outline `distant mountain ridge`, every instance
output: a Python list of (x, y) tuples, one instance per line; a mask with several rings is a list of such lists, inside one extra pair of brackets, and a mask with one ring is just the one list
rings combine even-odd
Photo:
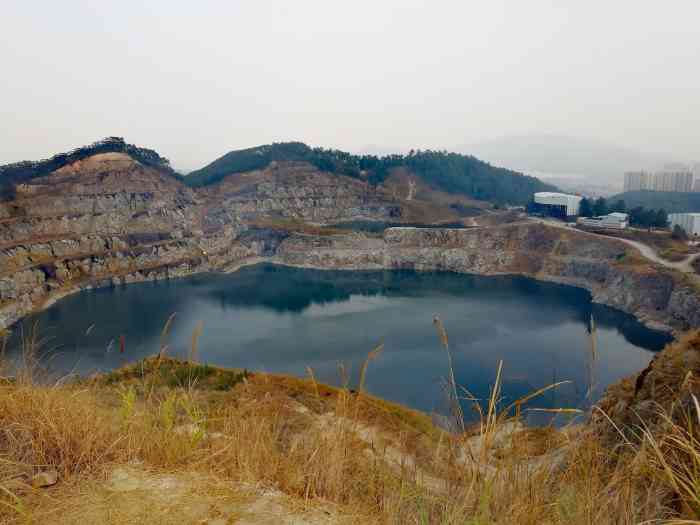
[(630, 148), (621, 147), (593, 139), (555, 135), (538, 134), (505, 137), (458, 147), (456, 151), (468, 151), (488, 161), (519, 171), (549, 173), (555, 176), (586, 176), (622, 187), (623, 172), (642, 169), (654, 170), (673, 160), (668, 155), (641, 152)]

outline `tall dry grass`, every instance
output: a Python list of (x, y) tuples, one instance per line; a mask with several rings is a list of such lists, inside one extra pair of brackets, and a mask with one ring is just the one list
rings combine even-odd
[[(211, 391), (192, 373), (174, 387), (163, 380), (165, 333), (156, 359), (143, 363), (121, 381), (107, 382), (100, 380), (49, 384), (35, 379), (36, 366), (17, 373), (14, 380), (0, 383), (0, 523), (29, 523), (47, 509), (27, 483), (32, 474), (51, 467), (58, 470), (62, 484), (77, 484), (104, 477), (115, 465), (136, 464), (163, 471), (197, 473), (232, 482), (254, 483), (279, 489), (302, 504), (323, 501), (356, 523), (459, 524), (572, 524), (697, 523), (700, 518), (700, 446), (697, 429), (700, 424), (700, 407), (695, 397), (681, 420), (660, 408), (664, 433), (639, 422), (637, 442), (621, 437), (623, 446), (612, 449), (586, 428), (526, 428), (518, 425), (523, 406), (532, 398), (559, 386), (555, 383), (504, 407), (501, 398), (502, 363), (498, 370), (488, 400), (477, 400), (455, 382), (446, 327), (436, 318), (439, 340), (448, 358), (448, 385), (459, 432), (449, 433), (426, 425), (421, 416), (369, 396), (363, 387), (371, 364), (383, 347), (374, 348), (363, 365), (358, 390), (329, 388), (314, 381), (255, 374), (227, 391)], [(172, 363), (194, 371), (199, 329), (193, 335), (189, 363)], [(462, 405), (472, 402), (479, 417), (476, 426), (464, 420)]]

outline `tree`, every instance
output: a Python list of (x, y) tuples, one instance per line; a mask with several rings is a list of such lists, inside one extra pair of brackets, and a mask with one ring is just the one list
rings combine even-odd
[(629, 213), (629, 220), (630, 224), (637, 226), (642, 226), (644, 215), (644, 208), (640, 206), (632, 208)]
[(655, 224), (657, 219), (657, 215), (654, 209), (644, 209), (642, 225), (650, 230)]
[(582, 217), (593, 217), (593, 208), (589, 199), (587, 198), (583, 198), (580, 203), (579, 210), (579, 215)]
[(638, 206), (629, 211), (629, 220), (632, 225), (645, 228), (650, 228), (654, 226), (659, 218), (657, 212), (654, 210)]
[(654, 226), (661, 228), (667, 228), (668, 224), (668, 215), (666, 211), (662, 208), (657, 211), (654, 223)]
[(595, 202), (593, 206), (593, 211), (596, 216), (600, 216), (608, 214), (608, 207), (606, 201), (603, 197), (599, 197)]
[(672, 233), (672, 235), (671, 235), (673, 239), (683, 241), (687, 241), (688, 237), (687, 233), (680, 225), (676, 224), (673, 228)]
[(626, 213), (626, 205), (624, 200), (620, 199), (618, 199), (611, 208), (610, 211), (613, 212)]

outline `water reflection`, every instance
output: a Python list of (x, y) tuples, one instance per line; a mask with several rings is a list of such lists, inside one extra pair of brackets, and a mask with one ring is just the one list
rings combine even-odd
[[(592, 314), (597, 323), (598, 354), (595, 363), (596, 397), (608, 383), (645, 367), (653, 351), (660, 350), (669, 338), (640, 325), (633, 317), (591, 302), (587, 291), (516, 277), (482, 277), (442, 273), (420, 273), (408, 271), (351, 272), (304, 270), (259, 264), (230, 275), (200, 275), (180, 280), (140, 284), (90, 291), (68, 297), (27, 322), (37, 321), (45, 334), (51, 336), (51, 366), (56, 370), (86, 372), (109, 369), (158, 351), (161, 332), (170, 314), (177, 312), (169, 338), (170, 352), (184, 355), (197, 322), (204, 321), (204, 331), (198, 343), (201, 359), (213, 364), (303, 375), (310, 365), (322, 381), (338, 383), (338, 361), (356, 373), (368, 351), (383, 340), (386, 352), (372, 364), (366, 381), (370, 392), (424, 410), (444, 410), (440, 379), (446, 376), (446, 360), (432, 325), (432, 317), (439, 314), (449, 332), (458, 382), (479, 398), (487, 398), (500, 359), (505, 362), (503, 391), (506, 402), (555, 381), (569, 379), (572, 383), (533, 402), (539, 407), (584, 405), (590, 364), (589, 320)], [(126, 353), (118, 353), (119, 337), (124, 336)]]

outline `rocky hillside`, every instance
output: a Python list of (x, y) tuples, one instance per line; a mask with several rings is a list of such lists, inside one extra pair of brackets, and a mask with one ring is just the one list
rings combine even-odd
[(663, 352), (656, 354), (647, 367), (634, 376), (622, 380), (610, 386), (599, 403), (601, 411), (593, 414), (592, 426), (611, 441), (619, 440), (621, 436), (608, 421), (612, 420), (617, 428), (624, 431), (624, 438), (631, 440), (639, 439), (638, 427), (643, 420), (649, 432), (660, 433), (664, 431), (664, 426), (671, 422), (683, 423), (689, 412), (696, 409), (694, 400), (700, 393), (700, 332), (695, 331), (684, 335), (681, 339), (668, 346)]
[(306, 162), (325, 172), (352, 177), (367, 181), (374, 185), (382, 185), (395, 170), (408, 171), (415, 179), (429, 185), (435, 190), (501, 204), (526, 204), (536, 191), (550, 191), (556, 188), (533, 177), (491, 165), (473, 157), (442, 151), (412, 151), (407, 155), (389, 155), (382, 157), (370, 155), (354, 155), (344, 151), (310, 147), (298, 141), (266, 145), (230, 152), (201, 169), (189, 174), (185, 182), (193, 186), (201, 186), (213, 184), (230, 175), (264, 168), (272, 162)]
[[(262, 169), (225, 177), (217, 184), (195, 189), (188, 186), (161, 163), (119, 141), (108, 141), (37, 163), (23, 163), (3, 168), (3, 176), (23, 181), (13, 185), (12, 198), (0, 202), (0, 327), (6, 327), (27, 313), (45, 306), (57, 298), (81, 288), (172, 277), (231, 266), (254, 257), (270, 255), (270, 242), (276, 237), (273, 231), (254, 227), (257, 222), (293, 221), (319, 223), (331, 223), (354, 219), (402, 220), (401, 201), (359, 179), (326, 173), (305, 162), (274, 162)], [(45, 174), (46, 166), (57, 168)]]
[[(212, 270), (230, 270), (259, 260), (322, 268), (402, 268), (435, 269), (482, 274), (515, 273), (589, 288), (595, 300), (634, 314), (653, 326), (678, 329), (700, 326), (697, 290), (681, 276), (641, 261), (628, 247), (613, 240), (584, 238), (573, 232), (527, 223), (456, 230), (398, 228), (387, 230), (382, 237), (354, 233), (344, 234), (317, 227), (356, 219), (398, 222), (459, 219), (459, 210), (480, 213), (467, 198), (433, 190), (422, 181), (416, 181), (408, 168), (397, 168), (379, 185), (357, 177), (324, 171), (309, 161), (273, 160), (261, 168), (221, 176), (215, 183), (192, 188), (168, 169), (166, 161), (119, 141), (110, 143), (115, 151), (104, 151), (106, 143), (67, 156), (39, 163), (38, 171), (17, 184), (11, 200), (0, 201), (0, 328), (9, 326), (28, 313), (43, 308), (60, 297), (83, 288), (174, 277)], [(45, 165), (60, 166), (43, 175)], [(465, 224), (476, 226), (471, 216)]]
[(123, 153), (143, 164), (154, 168), (175, 178), (181, 177), (170, 167), (169, 161), (161, 156), (155, 151), (126, 143), (122, 137), (109, 137), (89, 145), (77, 148), (69, 152), (57, 154), (50, 158), (38, 161), (26, 161), (0, 166), (0, 197), (11, 197), (14, 193), (15, 186), (34, 178), (44, 176), (73, 163), (93, 156), (105, 153)]

